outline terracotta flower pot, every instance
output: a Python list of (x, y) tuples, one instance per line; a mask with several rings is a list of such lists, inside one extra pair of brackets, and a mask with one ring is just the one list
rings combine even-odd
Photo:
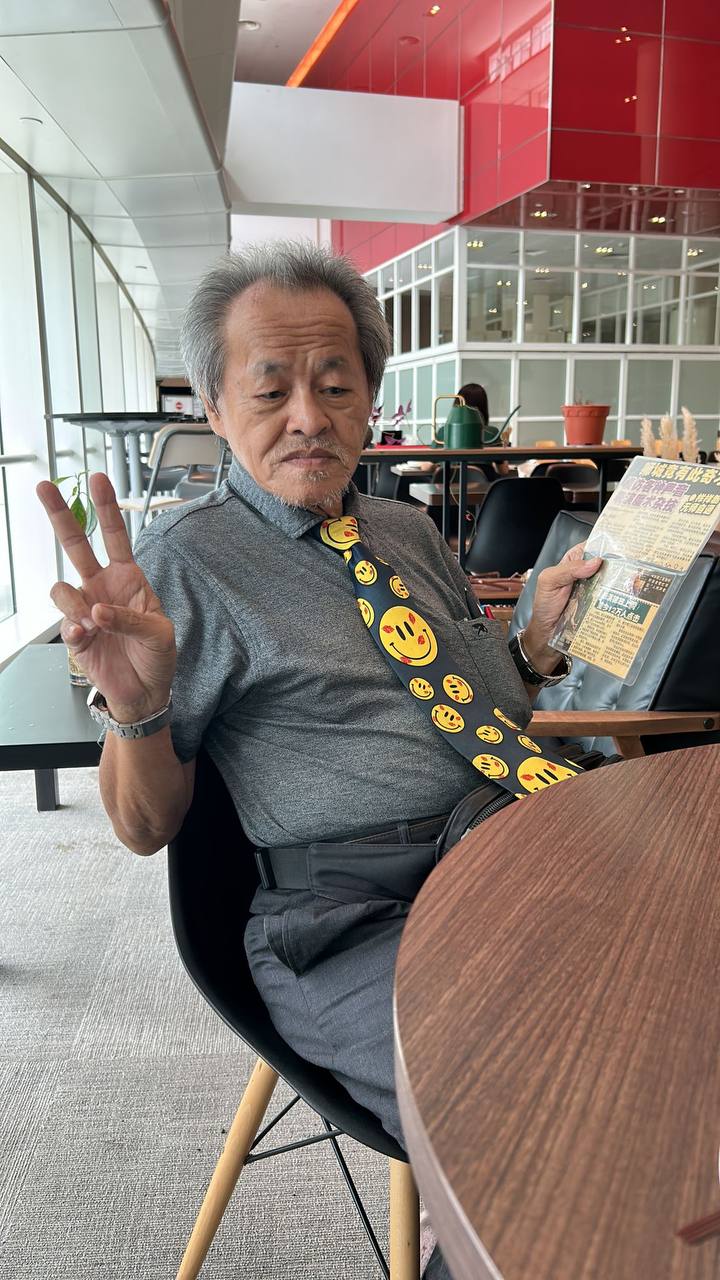
[(566, 441), (568, 445), (602, 445), (606, 420), (610, 409), (610, 405), (586, 404), (562, 405), (565, 422)]

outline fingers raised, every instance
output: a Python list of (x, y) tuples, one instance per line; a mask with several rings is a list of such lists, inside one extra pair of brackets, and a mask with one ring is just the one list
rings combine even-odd
[(75, 519), (55, 484), (48, 481), (42, 481), (37, 485), (36, 492), (50, 520), (55, 534), (72, 564), (84, 580), (91, 578), (101, 567), (86, 536)]
[(118, 506), (114, 489), (107, 475), (103, 473), (94, 473), (89, 480), (90, 495), (97, 511), (98, 520), (107, 552), (111, 562), (129, 562), (133, 559), (131, 545), (123, 517)]

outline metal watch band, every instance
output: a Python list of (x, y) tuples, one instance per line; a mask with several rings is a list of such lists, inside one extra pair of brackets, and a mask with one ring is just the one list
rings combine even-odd
[(104, 695), (94, 686), (88, 694), (87, 705), (92, 718), (105, 729), (124, 739), (136, 739), (148, 737), (158, 732), (170, 723), (172, 715), (172, 691), (166, 706), (150, 716), (134, 723), (122, 724), (111, 718)]
[(513, 636), (509, 643), (508, 647), (514, 662), (524, 682), (539, 687), (552, 686), (567, 678), (572, 668), (572, 658), (558, 652), (558, 664), (562, 664), (562, 670), (558, 672), (547, 675), (537, 671), (533, 666), (524, 648), (522, 640), (525, 631), (520, 631)]

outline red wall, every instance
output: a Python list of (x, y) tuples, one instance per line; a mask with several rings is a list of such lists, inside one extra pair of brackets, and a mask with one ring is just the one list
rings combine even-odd
[[(464, 207), (457, 221), (471, 221), (550, 179), (676, 187), (720, 188), (720, 0), (603, 0), (602, 6), (585, 0), (555, 0), (554, 11), (550, 0), (441, 0), (438, 15), (429, 17), (430, 0), (360, 0), (305, 82), (310, 87), (457, 99), (465, 106)], [(366, 270), (439, 232), (443, 227), (344, 221), (333, 223), (333, 243)], [(549, 104), (552, 78), (552, 120)]]
[(556, 0), (552, 109), (551, 177), (561, 179), (690, 188), (713, 188), (720, 185), (720, 5), (717, 0), (605, 0), (590, 11), (586, 0)]

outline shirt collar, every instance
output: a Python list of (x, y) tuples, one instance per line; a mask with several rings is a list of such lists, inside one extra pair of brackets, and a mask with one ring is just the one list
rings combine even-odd
[[(307, 508), (288, 506), (273, 494), (259, 486), (234, 456), (228, 474), (228, 483), (234, 492), (268, 521), (292, 538), (298, 539), (322, 521), (323, 517)], [(358, 494), (356, 487), (351, 483), (343, 501), (343, 512), (348, 513), (355, 511)]]

